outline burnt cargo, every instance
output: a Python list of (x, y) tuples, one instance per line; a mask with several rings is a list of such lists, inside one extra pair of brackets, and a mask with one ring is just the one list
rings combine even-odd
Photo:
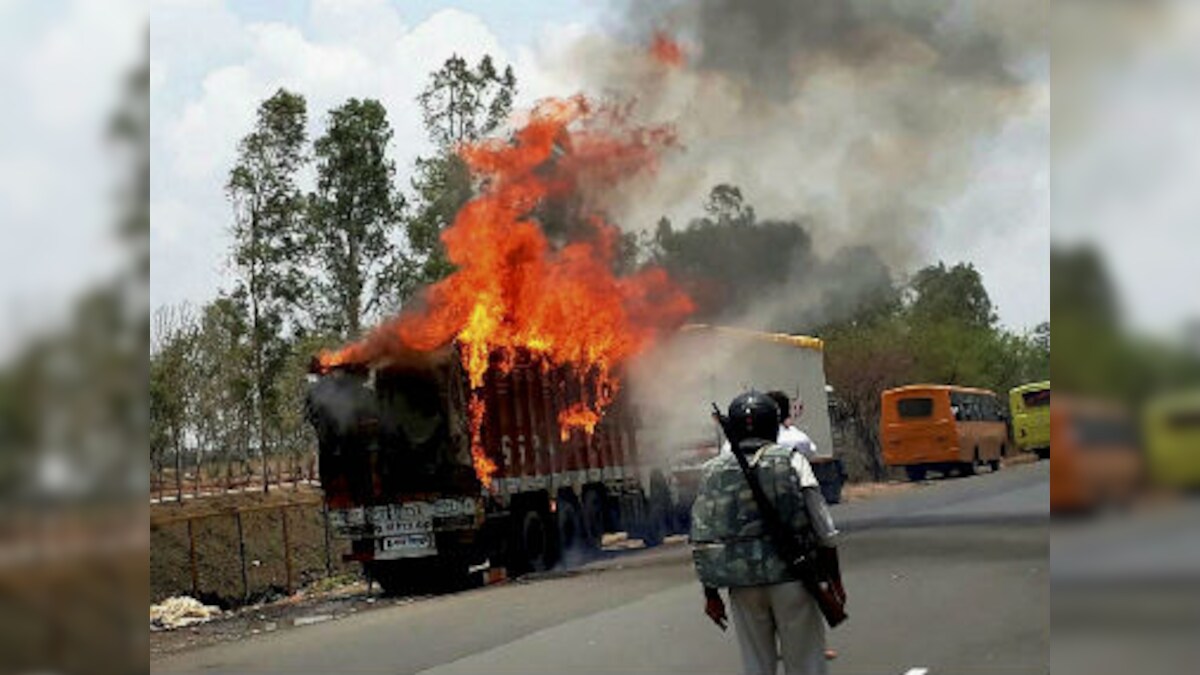
[(668, 507), (663, 498), (648, 499), (639, 463), (635, 419), (620, 391), (590, 434), (578, 429), (565, 433), (559, 424), (560, 414), (581, 403), (593, 404), (594, 384), (523, 352), (496, 353), (475, 398), (485, 406), (477, 436), (484, 455), (496, 465), (488, 487), (479, 479), (472, 461), (472, 392), (456, 346), (428, 352), (404, 352), (371, 367), (342, 367), (317, 376), (308, 394), (308, 415), (319, 439), (320, 473), (334, 536), (351, 539), (352, 554), (387, 590), (399, 590), (430, 575), (460, 581), (483, 569), (503, 567), (510, 576), (580, 559), (600, 547), (603, 533), (623, 530), (653, 546), (661, 541)]

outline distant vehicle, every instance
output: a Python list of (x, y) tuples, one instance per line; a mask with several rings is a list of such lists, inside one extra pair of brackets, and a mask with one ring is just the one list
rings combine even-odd
[(668, 347), (664, 356), (652, 360), (654, 382), (663, 383), (663, 389), (642, 399), (671, 402), (667, 410), (639, 407), (645, 422), (638, 435), (643, 447), (663, 450), (669, 469), (675, 510), (689, 511), (700, 465), (718, 452), (722, 441), (709, 416), (712, 402), (722, 407), (739, 394), (751, 389), (761, 391), (780, 390), (793, 400), (792, 422), (807, 434), (816, 446), (816, 457), (810, 460), (827, 502), (838, 503), (846, 476), (840, 459), (835, 458), (824, 366), (824, 343), (818, 338), (721, 326), (694, 324), (685, 326)]
[(1036, 453), (1041, 460), (1050, 457), (1050, 414), (1051, 386), (1049, 381), (1035, 383), (1030, 383), (1013, 388), (1010, 392), (1010, 404), (1013, 440), (1016, 447), (1023, 451)]
[(525, 352), (514, 355), (506, 369), (494, 368), (486, 374), (482, 392), (487, 403), (478, 431), (482, 451), (496, 465), (488, 487), (473, 466), (469, 383), (456, 345), (433, 351), (408, 353), (369, 367), (342, 367), (318, 374), (309, 391), (308, 410), (319, 440), (321, 479), (333, 535), (351, 540), (352, 554), (386, 590), (398, 592), (417, 580), (465, 580), (471, 571), (503, 566), (510, 576), (555, 565), (565, 553), (600, 549), (602, 534), (622, 530), (652, 546), (661, 542), (667, 518), (667, 485), (661, 480), (642, 481), (632, 411), (619, 393), (590, 435), (575, 430), (565, 434), (559, 423), (560, 413), (582, 398), (577, 376), (546, 366)]
[(881, 396), (880, 439), (885, 464), (904, 468), (911, 481), (923, 480), (929, 470), (939, 471), (944, 475), (954, 472), (972, 476), (980, 466), (987, 464), (994, 472), (999, 469), (1008, 447), (1007, 416), (997, 395), (988, 390), (954, 386), (925, 384), (907, 386), (884, 391)]
[(1132, 416), (1124, 407), (1114, 403), (1059, 397), (1050, 412), (1050, 431), (1054, 454), (1050, 468), (1050, 505), (1053, 512), (1084, 512), (1107, 506), (1127, 503), (1135, 496), (1142, 481), (1144, 462), (1138, 443), (1137, 429)]
[(1158, 486), (1186, 489), (1200, 488), (1200, 391), (1161, 396), (1151, 401), (1145, 408), (1142, 419), (1149, 473), (1152, 481)]

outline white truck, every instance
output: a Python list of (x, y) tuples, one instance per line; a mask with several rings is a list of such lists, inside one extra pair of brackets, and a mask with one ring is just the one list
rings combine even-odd
[(682, 527), (694, 496), (700, 465), (719, 451), (721, 439), (710, 415), (712, 402), (723, 409), (736, 395), (752, 389), (764, 392), (780, 389), (793, 401), (792, 421), (814, 441), (817, 457), (812, 463), (827, 501), (837, 504), (845, 477), (841, 461), (835, 457), (824, 368), (824, 342), (814, 337), (763, 332), (726, 326), (690, 324), (646, 358), (634, 373), (635, 398), (641, 418), (640, 438), (643, 448), (657, 452), (660, 465), (665, 465), (675, 514), (675, 530)]

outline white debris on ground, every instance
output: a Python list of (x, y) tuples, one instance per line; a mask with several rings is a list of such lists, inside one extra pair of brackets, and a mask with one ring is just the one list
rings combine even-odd
[(190, 596), (175, 596), (150, 606), (150, 630), (169, 630), (209, 621), (219, 616), (222, 612), (218, 607), (205, 605)]

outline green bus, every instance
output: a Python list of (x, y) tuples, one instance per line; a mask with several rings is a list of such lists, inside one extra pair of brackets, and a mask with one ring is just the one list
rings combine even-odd
[(1160, 396), (1150, 401), (1143, 410), (1143, 433), (1150, 475), (1153, 482), (1161, 486), (1188, 489), (1200, 488), (1200, 390)]
[(1010, 392), (1010, 405), (1013, 439), (1019, 450), (1036, 453), (1042, 460), (1050, 456), (1050, 400), (1051, 386), (1050, 381), (1025, 384), (1014, 388)]

